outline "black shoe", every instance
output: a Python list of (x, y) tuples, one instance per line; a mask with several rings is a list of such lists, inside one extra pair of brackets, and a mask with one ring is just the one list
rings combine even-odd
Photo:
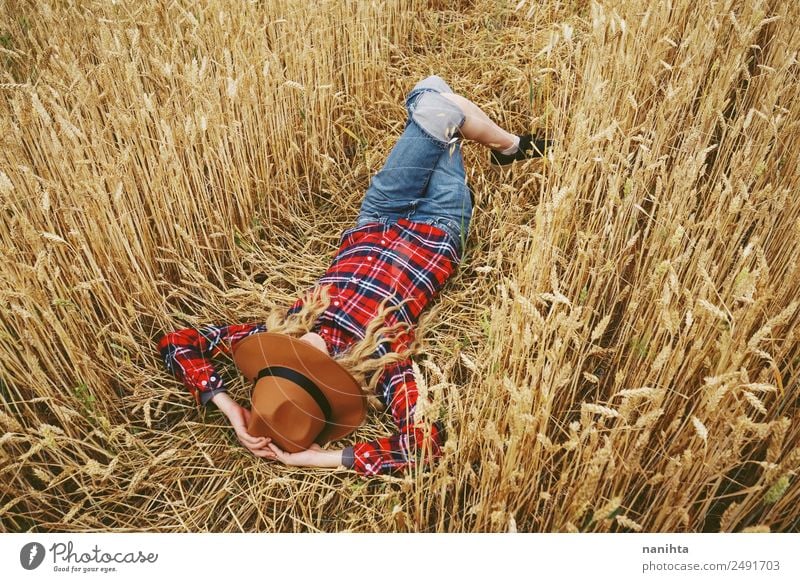
[(513, 154), (507, 155), (495, 150), (491, 150), (490, 155), (490, 160), (493, 165), (506, 165), (515, 161), (543, 157), (546, 152), (552, 145), (554, 141), (544, 139), (536, 138), (532, 135), (521, 135), (518, 150)]

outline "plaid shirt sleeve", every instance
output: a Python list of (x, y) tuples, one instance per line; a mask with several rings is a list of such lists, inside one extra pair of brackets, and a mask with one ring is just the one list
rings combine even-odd
[(254, 333), (266, 331), (264, 324), (235, 324), (223, 326), (204, 326), (199, 329), (189, 328), (177, 330), (162, 336), (158, 343), (158, 349), (167, 370), (181, 380), (199, 405), (206, 405), (214, 395), (226, 391), (224, 381), (210, 360), (216, 355), (223, 354), (230, 356), (233, 344)]
[(347, 448), (343, 456), (348, 462), (351, 455), (353, 463), (343, 462), (363, 476), (400, 472), (420, 462), (424, 464), (441, 456), (446, 435), (442, 421), (437, 421), (431, 424), (430, 428), (414, 423), (418, 392), (410, 360), (407, 359), (386, 367), (382, 373), (377, 389), (390, 410), (393, 418), (399, 429), (396, 434), (366, 442), (361, 442)]

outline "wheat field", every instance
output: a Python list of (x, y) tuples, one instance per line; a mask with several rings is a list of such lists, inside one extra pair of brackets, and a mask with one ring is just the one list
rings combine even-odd
[[(0, 0), (0, 531), (665, 532), (800, 531), (800, 308), (800, 78), (800, 3), (780, 1), (514, 0), (123, 1)], [(162, 334), (184, 326), (256, 321), (291, 301), (325, 271), (343, 229), (352, 226), (364, 191), (404, 126), (403, 98), (417, 80), (436, 73), (510, 131), (543, 133), (558, 142), (548, 157), (497, 170), (477, 143), (464, 145), (465, 162), (476, 205), (463, 263), (422, 319), (418, 334), (426, 355), (418, 360), (423, 420), (444, 419), (448, 435), (444, 456), (433, 467), (366, 479), (350, 471), (291, 468), (252, 457), (213, 405), (200, 411), (182, 385), (165, 371), (154, 344)], [(389, 415), (377, 413), (338, 446), (389, 434), (393, 428)], [(230, 361), (220, 361), (234, 397), (245, 404), (248, 389)]]

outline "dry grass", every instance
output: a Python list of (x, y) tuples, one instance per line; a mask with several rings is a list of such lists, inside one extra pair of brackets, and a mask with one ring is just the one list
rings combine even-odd
[[(0, 0), (0, 378), (0, 529), (48, 531), (686, 531), (797, 530), (799, 526), (800, 413), (797, 393), (800, 374), (800, 208), (798, 63), (800, 3), (778, 1), (702, 1), (609, 0), (602, 3), (390, 0), (380, 3), (351, 1), (175, 2), (47, 2)], [(365, 480), (352, 473), (286, 468), (256, 460), (239, 446), (217, 411), (196, 411), (187, 392), (164, 371), (153, 343), (164, 332), (189, 325), (255, 320), (291, 300), (325, 270), (342, 229), (351, 225), (363, 192), (403, 126), (402, 96), (421, 77), (437, 72), (513, 131), (544, 129), (561, 143), (550, 160), (492, 172), (480, 147), (467, 146), (466, 159), (477, 206), (465, 261), (420, 329), (430, 358), (420, 366), (433, 401), (428, 414), (444, 413), (449, 434), (445, 457), (431, 470)], [(392, 428), (386, 417), (374, 417), (347, 442), (387, 434)], [(245, 385), (237, 379), (233, 395), (245, 401)]]

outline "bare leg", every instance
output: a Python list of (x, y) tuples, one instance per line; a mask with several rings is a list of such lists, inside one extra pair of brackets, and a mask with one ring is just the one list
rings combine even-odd
[(450, 93), (441, 93), (441, 95), (459, 106), (465, 115), (465, 120), (459, 131), (464, 138), (474, 141), (492, 149), (503, 150), (511, 147), (515, 142), (516, 136), (504, 130), (496, 124), (474, 103), (461, 95)]

